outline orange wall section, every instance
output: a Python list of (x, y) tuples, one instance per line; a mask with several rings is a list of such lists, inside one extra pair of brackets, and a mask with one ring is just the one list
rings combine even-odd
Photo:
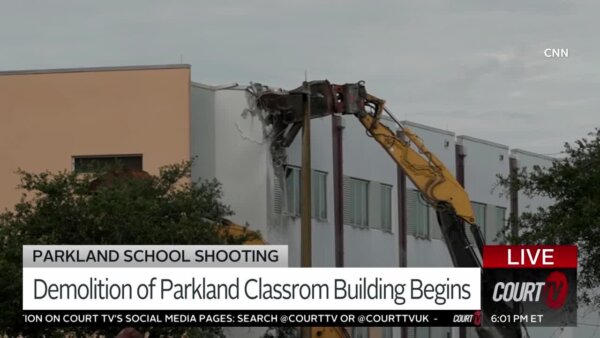
[(22, 192), (16, 189), (20, 179), (14, 172), (19, 168), (30, 172), (72, 170), (72, 157), (79, 155), (101, 155), (142, 154), (144, 170), (156, 174), (160, 166), (190, 159), (190, 67), (186, 65), (171, 66), (134, 67), (28, 72), (0, 72), (0, 211), (13, 206), (19, 199)]

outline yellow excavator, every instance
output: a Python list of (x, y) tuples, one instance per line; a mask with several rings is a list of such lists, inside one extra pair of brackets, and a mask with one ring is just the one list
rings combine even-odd
[[(305, 114), (304, 103), (310, 100), (310, 118), (318, 118), (334, 114), (345, 115), (354, 115), (364, 127), (368, 135), (377, 141), (412, 182), (428, 203), (435, 208), (439, 223), (454, 266), (461, 267), (481, 267), (482, 250), (484, 241), (480, 228), (476, 225), (470, 200), (466, 191), (442, 162), (427, 148), (416, 134), (397, 120), (385, 107), (385, 101), (368, 93), (363, 82), (338, 85), (325, 80), (306, 82), (300, 87), (290, 91), (274, 90), (267, 87), (261, 87), (259, 92), (251, 92), (256, 98), (257, 107), (268, 114), (263, 120), (273, 128), (272, 149), (284, 149), (290, 145), (301, 128)], [(484, 312), (482, 318), (482, 326), (476, 329), (479, 336), (483, 338), (516, 338), (524, 336), (520, 328), (492, 327), (490, 319)], [(496, 307), (509, 312), (513, 310), (511, 305), (501, 303), (485, 304), (491, 300), (482, 299), (484, 308)], [(382, 117), (384, 111), (402, 132), (398, 135), (383, 122)], [(336, 334), (340, 332), (332, 330), (324, 333), (321, 337), (344, 337)], [(491, 281), (483, 281), (482, 287), (496, 284)], [(469, 238), (466, 232), (472, 233), (475, 244)]]

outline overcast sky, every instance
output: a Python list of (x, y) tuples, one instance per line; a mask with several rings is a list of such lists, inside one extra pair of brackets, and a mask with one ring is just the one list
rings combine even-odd
[[(212, 84), (259, 82), (289, 88), (299, 86), (307, 70), (309, 79), (325, 78), (338, 83), (366, 80), (369, 92), (385, 99), (397, 117), (508, 145), (546, 154), (559, 153), (564, 142), (582, 137), (600, 125), (600, 38), (600, 1), (512, 0), (326, 1), (247, 0), (233, 1), (150, 1), (146, 0), (46, 1), (0, 0), (0, 70), (157, 64), (190, 63), (194, 81)], [(545, 48), (569, 48), (569, 58), (545, 58)]]

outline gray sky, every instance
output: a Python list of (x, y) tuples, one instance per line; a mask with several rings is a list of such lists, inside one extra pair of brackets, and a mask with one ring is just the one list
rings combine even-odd
[[(191, 63), (194, 81), (211, 84), (260, 82), (287, 88), (299, 86), (307, 69), (310, 80), (325, 78), (338, 83), (366, 80), (370, 92), (385, 99), (397, 117), (545, 154), (561, 152), (563, 143), (582, 137), (600, 125), (600, 66), (599, 20), (600, 2), (589, 0), (491, 0), (347, 1), (337, 0), (289, 1), (285, 0), (193, 1), (106, 1), (46, 1), (0, 0), (0, 70), (178, 63)], [(545, 48), (569, 48), (569, 58), (545, 58)]]

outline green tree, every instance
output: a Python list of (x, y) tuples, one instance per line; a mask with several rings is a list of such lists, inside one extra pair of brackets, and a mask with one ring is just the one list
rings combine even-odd
[[(583, 138), (571, 144), (566, 142), (564, 152), (566, 156), (553, 162), (550, 167), (543, 169), (536, 165), (530, 172), (522, 169), (513, 177), (500, 178), (500, 183), (506, 188), (520, 190), (530, 197), (542, 196), (552, 199), (553, 203), (547, 207), (524, 213), (517, 219), (512, 219), (505, 230), (508, 241), (519, 243), (568, 244), (578, 244), (581, 270), (578, 276), (579, 285), (583, 290), (581, 297), (583, 301), (596, 307), (600, 306), (600, 298), (592, 289), (600, 285), (600, 129), (589, 134), (590, 138)], [(510, 230), (514, 225), (521, 229), (517, 238), (511, 236)]]
[[(0, 272), (0, 332), (13, 336), (21, 333), (27, 336), (63, 336), (65, 332), (94, 332), (88, 327), (49, 329), (25, 327), (21, 325), (22, 293), (21, 279), (22, 273), (22, 245), (29, 244), (238, 244), (256, 235), (250, 234), (239, 237), (223, 236), (223, 219), (232, 214), (230, 208), (221, 202), (222, 192), (219, 182), (203, 180), (193, 183), (190, 178), (191, 162), (164, 166), (156, 176), (115, 167), (89, 174), (62, 171), (58, 173), (45, 172), (36, 174), (20, 171), (23, 198), (13, 209), (0, 214)], [(159, 328), (150, 330), (160, 334), (177, 334), (185, 330), (193, 337), (222, 337), (220, 328), (186, 329)], [(112, 328), (102, 332), (113, 336), (122, 328)]]

